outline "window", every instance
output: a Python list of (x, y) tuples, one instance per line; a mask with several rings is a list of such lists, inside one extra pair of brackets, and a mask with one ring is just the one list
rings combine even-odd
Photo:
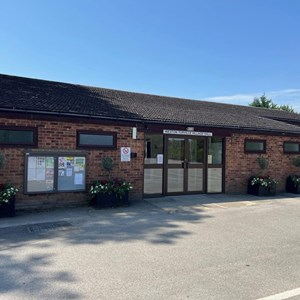
[(264, 140), (254, 140), (246, 139), (245, 142), (245, 153), (266, 153), (266, 141)]
[(36, 152), (26, 153), (25, 160), (25, 179), (24, 190), (26, 194), (41, 193), (67, 192), (81, 191), (85, 191), (86, 163), (86, 158), (84, 153), (72, 153), (66, 152), (52, 153), (50, 152), (46, 153), (39, 151)]
[(223, 159), (223, 147), (224, 139), (220, 137), (209, 137), (208, 140), (208, 146), (207, 161), (208, 165), (207, 172), (207, 193), (221, 193), (223, 190), (223, 180), (224, 176)]
[(223, 139), (218, 137), (213, 137), (208, 139), (208, 164), (222, 164), (223, 152)]
[(144, 194), (150, 195), (157, 194), (162, 194), (163, 180), (163, 163), (164, 159), (163, 140), (163, 135), (157, 134), (145, 134), (145, 142), (144, 165)]
[(163, 164), (163, 137), (162, 135), (150, 134), (146, 134), (145, 137), (145, 156), (144, 163), (147, 164)]
[(117, 133), (113, 132), (98, 132), (82, 131), (78, 131), (77, 134), (77, 147), (80, 148), (108, 148), (113, 149), (111, 148), (116, 148), (116, 141)]
[(26, 146), (24, 145), (35, 146), (37, 143), (37, 133), (36, 128), (16, 127), (0, 127), (0, 144), (10, 146), (10, 145), (17, 146)]
[(284, 142), (284, 153), (299, 153), (299, 143), (293, 142)]

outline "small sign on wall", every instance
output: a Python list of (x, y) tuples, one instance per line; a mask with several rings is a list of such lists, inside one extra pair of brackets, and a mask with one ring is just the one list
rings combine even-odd
[(121, 147), (121, 162), (129, 162), (131, 159), (130, 160), (131, 156), (131, 151), (130, 147)]
[(203, 132), (191, 131), (175, 130), (170, 130), (164, 129), (163, 132), (163, 134), (167, 134), (180, 135), (199, 136), (212, 136), (212, 132)]

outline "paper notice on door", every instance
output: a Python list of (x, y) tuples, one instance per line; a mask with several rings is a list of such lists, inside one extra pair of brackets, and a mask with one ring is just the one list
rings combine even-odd
[(157, 158), (156, 161), (157, 159), (157, 164), (163, 164), (163, 154), (157, 154)]

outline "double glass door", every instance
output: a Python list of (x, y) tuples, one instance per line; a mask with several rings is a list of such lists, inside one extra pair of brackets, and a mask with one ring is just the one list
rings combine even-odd
[(166, 168), (166, 193), (200, 193), (204, 191), (204, 179), (205, 177), (204, 170), (206, 150), (205, 138), (199, 137), (167, 137), (166, 150), (167, 155)]

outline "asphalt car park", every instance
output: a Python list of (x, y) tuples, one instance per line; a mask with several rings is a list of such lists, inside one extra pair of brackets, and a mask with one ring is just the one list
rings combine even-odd
[(287, 194), (276, 197), (262, 198), (245, 195), (199, 195), (179, 197), (168, 197), (135, 202), (131, 206), (116, 209), (96, 210), (88, 207), (72, 208), (30, 213), (26, 212), (19, 213), (13, 218), (0, 220), (0, 299), (291, 299), (300, 295), (300, 222), (300, 198)]

